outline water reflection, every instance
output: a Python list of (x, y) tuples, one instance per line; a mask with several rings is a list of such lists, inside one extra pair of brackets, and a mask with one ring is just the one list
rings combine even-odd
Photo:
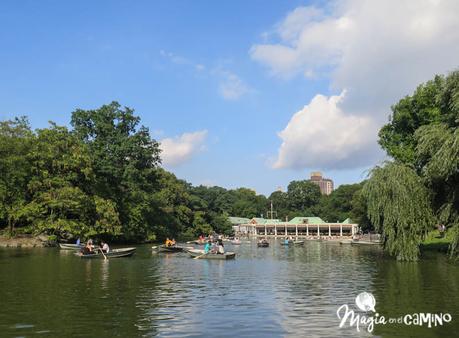
[(354, 328), (339, 329), (335, 311), (344, 303), (353, 306), (356, 295), (364, 290), (375, 294), (377, 311), (394, 316), (409, 312), (429, 312), (448, 311), (454, 316), (452, 325), (430, 330), (421, 328), (389, 326), (376, 328), (375, 334), (385, 337), (414, 335), (419, 337), (448, 336), (456, 333), (459, 313), (459, 267), (447, 264), (443, 256), (435, 255), (417, 263), (399, 263), (385, 258), (378, 248), (362, 248), (323, 242), (307, 242), (304, 247), (282, 247), (279, 241), (272, 241), (269, 248), (257, 248), (255, 243), (244, 243), (231, 249), (239, 254), (235, 261), (214, 261), (190, 259), (186, 254), (152, 254), (148, 246), (138, 248), (136, 255), (132, 258), (103, 260), (85, 260), (54, 250), (38, 250), (26, 252), (0, 251), (0, 298), (7, 311), (0, 311), (0, 331), (7, 336), (31, 336), (44, 331), (45, 335), (62, 337), (85, 336), (110, 337), (163, 336), (196, 337), (205, 335), (263, 337), (303, 336), (316, 337), (369, 336), (366, 331), (357, 334)]
[(458, 307), (459, 295), (459, 267), (449, 263), (443, 255), (432, 255), (426, 257), (421, 261), (413, 263), (404, 263), (386, 259), (382, 264), (378, 264), (378, 269), (375, 278), (374, 293), (377, 301), (376, 308), (381, 314), (390, 317), (399, 317), (407, 314), (422, 313), (450, 313), (453, 318), (453, 322), (442, 326), (429, 328), (417, 326), (409, 326), (397, 324), (391, 325), (377, 326), (375, 332), (383, 337), (403, 337), (407, 335), (420, 336), (440, 336), (449, 337), (456, 336), (459, 329), (459, 311)]

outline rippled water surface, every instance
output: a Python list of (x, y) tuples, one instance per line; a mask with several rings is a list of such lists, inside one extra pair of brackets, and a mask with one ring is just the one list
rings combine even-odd
[[(161, 336), (196, 337), (200, 336), (241, 337), (341, 337), (345, 336), (420, 337), (454, 337), (459, 331), (459, 267), (448, 263), (442, 254), (432, 254), (418, 263), (399, 263), (384, 257), (377, 247), (355, 247), (323, 242), (307, 242), (304, 247), (284, 247), (272, 240), (270, 248), (257, 248), (253, 241), (234, 247), (227, 245), (227, 250), (237, 251), (237, 258), (233, 261), (194, 260), (183, 254), (153, 254), (149, 246), (139, 246), (134, 257), (105, 260), (82, 260), (69, 252), (56, 249), (0, 249), (0, 337), (51, 337), (138, 337)], [(433, 313), (448, 312), (454, 317), (451, 323), (434, 328), (398, 324), (378, 325), (371, 335), (362, 326), (359, 333), (355, 327), (340, 328), (336, 312), (339, 306), (346, 304), (356, 310), (354, 299), (363, 290), (375, 295), (377, 312), (387, 317), (397, 317), (407, 314), (423, 312)]]

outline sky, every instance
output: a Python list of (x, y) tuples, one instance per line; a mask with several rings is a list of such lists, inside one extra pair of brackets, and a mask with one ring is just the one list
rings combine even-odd
[(436, 74), (445, 74), (459, 67), (459, 2), (454, 0), (318, 1), (210, 1), (46, 1), (2, 0), (0, 4), (0, 120), (27, 115), (33, 128), (45, 128), (50, 120), (67, 127), (74, 109), (94, 109), (113, 101), (134, 109), (154, 138), (161, 142), (163, 167), (195, 185), (218, 185), (228, 188), (247, 187), (266, 195), (281, 187), (285, 190), (290, 181), (308, 179), (311, 171), (321, 171), (338, 185), (359, 182), (365, 178), (370, 168), (386, 159), (377, 142), (379, 128), (388, 121), (392, 105)]

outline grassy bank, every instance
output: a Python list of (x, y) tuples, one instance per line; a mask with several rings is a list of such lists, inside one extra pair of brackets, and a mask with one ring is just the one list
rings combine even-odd
[(443, 238), (438, 230), (434, 230), (428, 233), (428, 234), (420, 246), (421, 251), (432, 251), (447, 252), (449, 248), (452, 241), (452, 235), (451, 231), (446, 231)]

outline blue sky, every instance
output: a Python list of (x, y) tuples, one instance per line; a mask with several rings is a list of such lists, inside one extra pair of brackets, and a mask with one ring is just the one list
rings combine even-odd
[[(27, 114), (34, 128), (45, 127), (50, 120), (67, 126), (74, 108), (95, 108), (115, 100), (134, 109), (156, 139), (163, 141), (166, 168), (194, 184), (211, 184), (230, 188), (246, 186), (266, 195), (294, 179), (305, 179), (312, 170), (321, 170), (338, 184), (358, 182), (364, 178), (365, 170), (384, 158), (376, 143), (378, 128), (387, 120), (390, 105), (436, 73), (447, 72), (457, 67), (458, 54), (457, 33), (451, 33), (458, 20), (447, 13), (457, 13), (454, 1), (434, 6), (429, 1), (418, 7), (397, 1), (367, 6), (355, 1), (320, 2), (294, 1), (254, 1), (1, 1), (0, 6), (0, 119)], [(438, 53), (437, 48), (447, 52), (449, 56)], [(388, 17), (395, 10), (401, 14)]]

